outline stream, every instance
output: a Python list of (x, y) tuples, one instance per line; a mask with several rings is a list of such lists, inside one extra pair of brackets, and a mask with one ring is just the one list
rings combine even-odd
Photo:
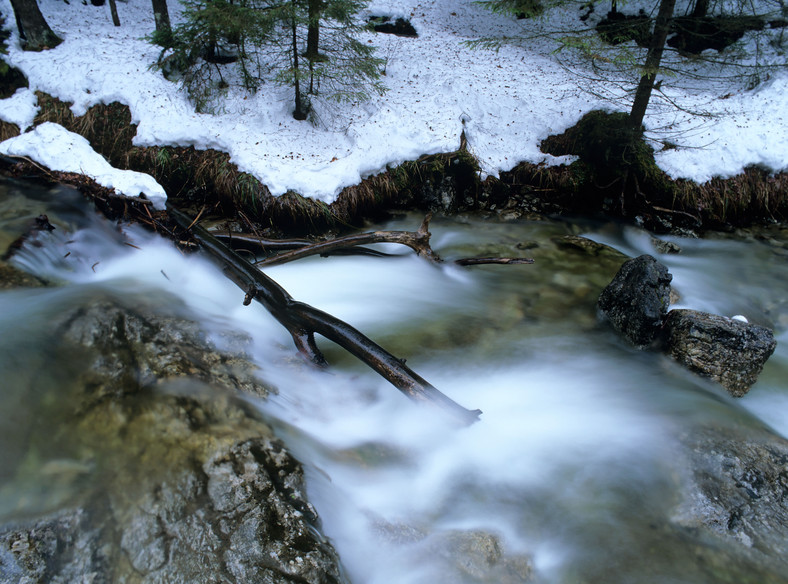
[[(338, 551), (348, 580), (356, 584), (409, 584), (443, 582), (520, 582), (526, 557), (537, 583), (695, 583), (765, 581), (733, 546), (676, 525), (675, 517), (686, 497), (686, 453), (681, 438), (697, 427), (769, 429), (788, 438), (788, 229), (774, 227), (702, 238), (656, 237), (634, 226), (584, 219), (496, 221), (470, 217), (435, 218), (431, 225), (433, 249), (445, 259), (492, 255), (533, 257), (534, 265), (458, 267), (449, 262), (435, 266), (396, 246), (378, 245), (398, 257), (315, 257), (264, 270), (294, 297), (343, 319), (407, 362), (412, 369), (462, 406), (483, 411), (480, 423), (458, 429), (437, 410), (415, 404), (344, 351), (319, 338), (330, 372), (315, 371), (297, 360), (290, 335), (258, 305), (242, 306), (243, 294), (204, 257), (183, 255), (169, 242), (136, 226), (118, 228), (95, 214), (76, 191), (5, 180), (0, 186), (0, 249), (5, 250), (27, 221), (45, 212), (57, 229), (15, 255), (13, 265), (61, 286), (0, 291), (0, 515), (3, 522), (53, 511), (77, 497), (83, 481), (99, 480), (67, 439), (52, 444), (51, 453), (30, 452), (35, 435), (56, 436), (69, 393), (57, 391), (79, 373), (76, 364), (48, 341), (48, 323), (55, 314), (111, 292), (190, 315), (219, 340), (228, 329), (249, 335), (249, 351), (265, 381), (279, 390), (267, 399), (244, 397), (304, 465), (309, 498), (322, 518), (322, 530)], [(598, 319), (595, 300), (625, 259), (648, 252), (669, 267), (678, 298), (675, 305), (729, 316), (740, 314), (773, 330), (779, 345), (749, 394), (735, 400), (716, 384), (692, 374), (658, 352), (636, 350)], [(422, 217), (406, 213), (371, 229), (416, 230)], [(491, 545), (504, 560), (488, 571), (473, 553)], [(445, 550), (452, 547), (470, 558), (459, 569)], [(112, 456), (112, 465), (131, 465), (124, 452)], [(603, 245), (579, 246), (577, 235)], [(461, 538), (467, 532), (479, 535), (472, 543)]]

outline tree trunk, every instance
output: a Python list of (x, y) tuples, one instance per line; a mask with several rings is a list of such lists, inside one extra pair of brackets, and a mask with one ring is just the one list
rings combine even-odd
[(171, 33), (171, 24), (166, 0), (152, 0), (152, 4), (155, 21), (155, 24), (157, 33), (168, 35)]
[[(291, 20), (292, 34), (292, 44), (293, 74), (295, 97), (295, 108), (292, 116), (297, 120), (306, 120), (307, 116), (307, 108), (304, 107), (300, 86), (299, 56), (298, 52), (297, 31), (297, 25), (295, 13), (294, 13)], [(295, 12), (295, 5), (293, 4), (292, 10)]]
[(706, 16), (708, 12), (710, 2), (707, 0), (697, 0), (692, 13), (692, 17), (697, 18), (701, 18)]
[(317, 60), (319, 53), (319, 39), (320, 19), (322, 8), (322, 4), (321, 0), (308, 0), (308, 23), (306, 56), (310, 61)]
[(671, 25), (676, 0), (661, 0), (652, 38), (648, 51), (644, 67), (644, 72), (638, 85), (630, 114), (630, 124), (637, 130), (641, 129), (646, 110), (648, 106), (664, 50), (665, 44)]
[(113, 25), (117, 27), (121, 26), (117, 10), (116, 0), (109, 0), (111, 14)]
[(22, 39), (24, 40), (23, 45), (24, 50), (35, 51), (39, 51), (55, 47), (63, 41), (50, 29), (37, 4), (36, 0), (11, 0), (12, 7), (14, 11), (19, 32)]
[(308, 16), (307, 39), (307, 46), (305, 55), (309, 63), (310, 76), (309, 89), (310, 94), (315, 94), (314, 79), (314, 63), (321, 59), (319, 51), (320, 17), (323, 6), (321, 0), (308, 0)]

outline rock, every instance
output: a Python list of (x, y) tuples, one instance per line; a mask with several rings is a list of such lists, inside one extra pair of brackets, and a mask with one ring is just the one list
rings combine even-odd
[(658, 253), (665, 254), (679, 254), (682, 250), (680, 246), (676, 243), (671, 241), (667, 241), (654, 236), (651, 237), (651, 242), (653, 246)]
[(683, 492), (687, 495), (676, 509), (672, 521), (676, 524), (694, 532), (701, 532), (717, 540), (716, 547), (725, 546), (720, 552), (727, 555), (736, 554), (747, 558), (762, 571), (782, 575), (780, 579), (770, 580), (763, 575), (759, 581), (784, 581), (788, 570), (788, 452), (788, 441), (763, 428), (739, 423), (721, 427), (706, 426), (686, 433), (682, 439), (690, 458), (686, 462), (688, 482)]
[[(318, 516), (305, 497), (303, 470), (254, 410), (237, 397), (239, 390), (265, 396), (269, 391), (240, 352), (220, 350), (204, 336), (196, 324), (182, 317), (157, 315), (154, 310), (99, 292), (53, 321), (51, 341), (58, 351), (70, 356), (74, 366), (64, 372), (57, 391), (39, 411), (39, 417), (50, 421), (46, 432), (31, 433), (30, 456), (19, 465), (30, 481), (4, 485), (4, 524), (0, 524), (0, 584), (26, 582), (69, 583), (172, 584), (228, 582), (279, 584), (341, 582), (337, 553), (320, 534)], [(42, 500), (55, 500), (50, 492), (68, 494), (57, 499), (57, 506), (19, 505), (12, 521), (7, 511), (9, 496), (16, 487), (21, 504), (31, 499), (25, 484), (34, 484)]]
[(377, 535), (387, 541), (409, 549), (408, 563), (433, 566), (429, 569), (435, 572), (431, 580), (438, 582), (516, 584), (534, 581), (534, 568), (532, 559), (528, 555), (516, 554), (508, 554), (498, 536), (492, 533), (479, 529), (441, 531), (431, 534), (417, 527), (405, 524), (393, 524), (380, 520), (375, 523)]
[(592, 256), (605, 256), (613, 258), (618, 258), (625, 257), (619, 251), (607, 245), (596, 242), (588, 238), (576, 235), (565, 235), (551, 238), (558, 248), (573, 251), (580, 251)]
[(764, 327), (724, 317), (691, 310), (681, 309), (670, 311), (665, 322), (665, 349), (674, 359), (693, 370), (711, 378), (723, 385), (732, 396), (739, 397), (747, 393), (756, 380), (767, 360), (777, 347), (772, 331)]
[(624, 263), (612, 281), (602, 292), (598, 301), (598, 307), (609, 320), (615, 329), (635, 345), (642, 348), (648, 346), (657, 338), (668, 310), (670, 299), (670, 284), (672, 277), (665, 266), (649, 255), (642, 255)]
[[(65, 342), (82, 350), (87, 349), (92, 356), (90, 364), (84, 370), (82, 380), (94, 400), (138, 392), (140, 388), (158, 383), (166, 379), (186, 376), (223, 387), (264, 396), (271, 390), (254, 377), (254, 368), (241, 353), (222, 352), (209, 342), (196, 323), (182, 318), (158, 315), (145, 306), (127, 307), (108, 296), (93, 299), (90, 304), (68, 314), (53, 324)], [(88, 406), (90, 400), (86, 394), (83, 405)], [(245, 341), (235, 338), (236, 343)]]
[(454, 530), (436, 535), (430, 538), (428, 547), (431, 558), (439, 558), (442, 564), (441, 573), (443, 581), (464, 582), (495, 582), (499, 584), (513, 584), (533, 581), (533, 567), (531, 559), (525, 556), (511, 556), (505, 554), (499, 538), (493, 534), (480, 530)]
[(41, 279), (33, 275), (23, 271), (1, 260), (0, 261), (0, 289), (8, 289), (22, 287), (43, 287), (48, 284)]

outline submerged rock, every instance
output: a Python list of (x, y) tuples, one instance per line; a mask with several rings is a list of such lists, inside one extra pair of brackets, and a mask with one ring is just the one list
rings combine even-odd
[[(16, 510), (3, 509), (0, 531), (0, 584), (24, 582), (70, 583), (78, 582), (157, 583), (233, 582), (277, 584), (341, 582), (338, 555), (318, 531), (318, 516), (306, 499), (302, 468), (251, 407), (236, 397), (239, 390), (264, 395), (270, 390), (256, 378), (253, 368), (239, 353), (217, 349), (191, 320), (173, 316), (162, 317), (143, 305), (134, 307), (100, 292), (85, 301), (85, 307), (72, 309), (53, 322), (52, 343), (73, 361), (73, 368), (62, 375), (56, 392), (39, 409), (49, 431), (31, 434), (30, 454), (3, 492), (3, 501), (14, 500), (14, 488), (18, 493)], [(56, 508), (28, 504), (31, 484), (50, 500), (58, 495)]]
[(743, 556), (758, 566), (754, 581), (763, 582), (785, 582), (788, 571), (788, 447), (788, 441), (763, 428), (738, 424), (725, 427), (705, 427), (688, 432), (682, 439), (689, 457), (687, 461), (688, 476), (684, 500), (676, 509), (672, 520), (675, 525), (710, 537), (722, 554)]
[(410, 562), (433, 566), (429, 569), (435, 572), (431, 580), (436, 581), (458, 583), (521, 584), (535, 581), (535, 571), (532, 558), (528, 555), (507, 553), (499, 537), (493, 533), (478, 529), (440, 531), (432, 534), (411, 525), (403, 524), (392, 524), (379, 520), (375, 526), (379, 536), (406, 549), (411, 558)]
[(748, 392), (762, 370), (765, 363), (775, 350), (776, 344), (772, 331), (764, 327), (739, 320), (686, 309), (670, 310), (665, 321), (665, 350), (675, 359), (692, 370), (709, 377), (720, 383), (735, 397), (740, 397)]
[(667, 313), (670, 300), (670, 284), (672, 277), (665, 266), (649, 255), (642, 255), (625, 262), (610, 284), (602, 292), (598, 301), (598, 307), (609, 320), (615, 329), (635, 345), (642, 348), (651, 344), (657, 337), (661, 330), (664, 319)]

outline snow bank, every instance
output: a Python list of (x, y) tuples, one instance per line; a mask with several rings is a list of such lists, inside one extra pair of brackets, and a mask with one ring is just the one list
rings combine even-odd
[(152, 201), (155, 208), (162, 209), (166, 206), (166, 194), (163, 188), (149, 175), (128, 170), (120, 170), (113, 167), (100, 155), (94, 151), (86, 139), (56, 124), (47, 122), (28, 132), (0, 143), (0, 153), (8, 155), (26, 157), (54, 171), (85, 174), (102, 186), (113, 189), (117, 192), (132, 197), (143, 195)]
[[(583, 63), (573, 63), (574, 73), (559, 64), (551, 53), (556, 46), (537, 34), (547, 25), (571, 30), (590, 25), (579, 21), (580, 12), (570, 7), (541, 21), (522, 21), (489, 11), (470, 0), (372, 0), (367, 13), (409, 17), (419, 34), (418, 39), (371, 33), (362, 41), (374, 43), (385, 62), (388, 92), (365, 103), (322, 112), (318, 125), (291, 119), (292, 96), (289, 90), (266, 83), (256, 95), (231, 88), (216, 115), (196, 114), (181, 88), (150, 68), (160, 51), (143, 39), (155, 29), (149, 0), (130, 0), (117, 4), (122, 27), (113, 27), (107, 6), (95, 7), (88, 3), (39, 0), (43, 14), (64, 42), (55, 49), (32, 54), (21, 51), (16, 31), (12, 31), (7, 60), (26, 74), (32, 87), (74, 104), (72, 110), (78, 115), (94, 104), (118, 101), (128, 105), (137, 128), (136, 146), (173, 145), (226, 151), (239, 169), (255, 176), (277, 196), (289, 189), (329, 202), (344, 188), (396, 164), (426, 154), (455, 150), (464, 129), (470, 151), (479, 159), (483, 174), (497, 175), (522, 161), (556, 163), (540, 151), (537, 144), (549, 134), (562, 132), (591, 109), (615, 107), (595, 95), (622, 93), (616, 81), (581, 87), (583, 76), (592, 74)], [(664, 79), (663, 90), (686, 110), (701, 109), (711, 117), (690, 117), (672, 107), (651, 107), (645, 121), (658, 150), (663, 136), (681, 147), (657, 153), (657, 162), (672, 176), (702, 181), (737, 174), (747, 165), (762, 164), (774, 170), (788, 169), (788, 95), (785, 73), (753, 91), (736, 91), (724, 100), (718, 86), (680, 88), (672, 78)], [(29, 94), (0, 101), (0, 118), (25, 126), (31, 119)], [(532, 39), (494, 51), (469, 49), (466, 42), (483, 37), (514, 38), (530, 33)], [(9, 0), (0, 0), (0, 11), (12, 15)], [(178, 3), (170, 2), (170, 9), (177, 20)], [(10, 31), (14, 19), (6, 19)]]

